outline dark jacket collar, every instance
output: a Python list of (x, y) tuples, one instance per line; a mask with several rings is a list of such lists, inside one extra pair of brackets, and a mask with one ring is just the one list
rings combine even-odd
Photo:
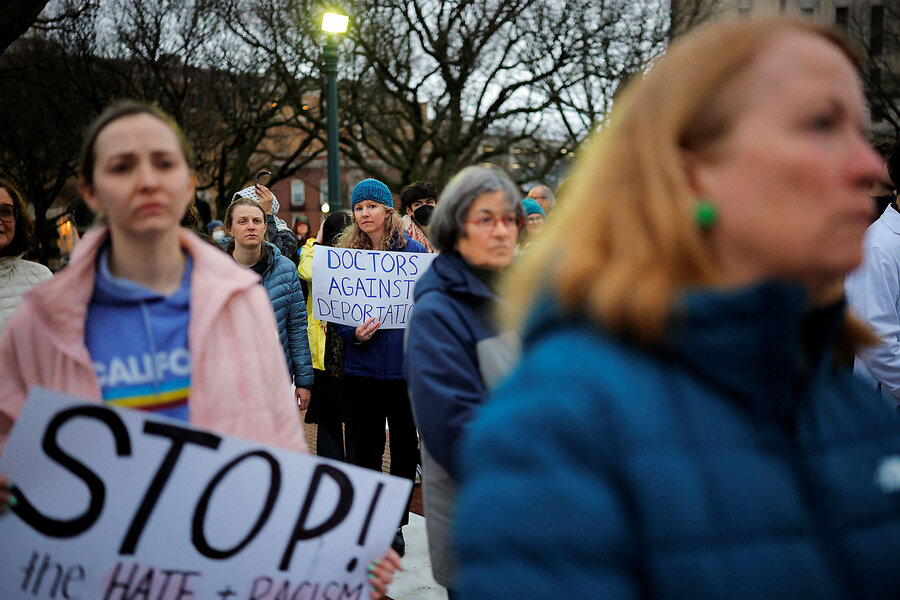
[[(843, 301), (829, 306), (811, 307), (801, 286), (777, 282), (766, 282), (735, 289), (698, 288), (686, 292), (676, 301), (663, 340), (655, 346), (638, 346), (629, 340), (620, 342), (694, 374), (709, 384), (713, 393), (723, 393), (756, 414), (782, 421), (792, 418), (798, 403), (809, 394), (811, 386), (833, 368), (833, 348), (844, 323), (846, 305)], [(526, 346), (545, 333), (561, 326), (596, 327), (582, 316), (567, 314), (552, 302), (544, 302), (536, 310), (524, 333)]]
[(452, 295), (459, 296), (469, 296), (487, 301), (496, 300), (497, 296), (491, 291), (489, 287), (474, 274), (463, 259), (456, 251), (449, 250), (443, 252), (436, 257), (427, 271), (416, 284), (414, 291), (414, 297), (416, 301), (427, 292), (433, 290), (443, 290)]

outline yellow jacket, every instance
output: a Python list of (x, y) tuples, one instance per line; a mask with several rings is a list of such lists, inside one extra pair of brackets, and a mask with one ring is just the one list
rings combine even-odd
[(298, 268), (299, 277), (308, 283), (308, 293), (306, 298), (307, 310), (307, 328), (313, 368), (319, 370), (324, 370), (324, 361), (326, 334), (325, 324), (313, 317), (312, 288), (312, 262), (315, 242), (315, 238), (309, 238), (300, 251), (300, 258)]

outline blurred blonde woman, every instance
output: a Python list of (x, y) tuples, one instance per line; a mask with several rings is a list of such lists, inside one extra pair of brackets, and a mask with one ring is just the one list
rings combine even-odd
[(866, 191), (880, 166), (864, 135), (867, 117), (855, 55), (839, 34), (810, 24), (785, 20), (736, 22), (702, 29), (680, 38), (645, 76), (636, 78), (617, 102), (609, 123), (579, 156), (580, 163), (567, 186), (566, 200), (508, 282), (509, 319), (524, 331), (523, 360), (481, 412), (464, 447), (457, 530), (461, 598), (886, 598), (900, 595), (900, 491), (896, 475), (900, 454), (900, 420), (853, 377), (847, 361), (856, 345), (872, 338), (849, 315), (834, 285), (862, 259), (861, 243), (871, 211)]

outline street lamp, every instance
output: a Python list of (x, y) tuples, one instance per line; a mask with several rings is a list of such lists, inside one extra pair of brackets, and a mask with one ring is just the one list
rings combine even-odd
[(331, 209), (341, 209), (340, 190), (340, 177), (337, 96), (337, 63), (338, 59), (337, 36), (346, 32), (349, 20), (348, 16), (331, 12), (323, 14), (322, 29), (328, 34), (324, 50), (324, 59), (327, 84), (327, 158), (328, 180), (328, 204)]

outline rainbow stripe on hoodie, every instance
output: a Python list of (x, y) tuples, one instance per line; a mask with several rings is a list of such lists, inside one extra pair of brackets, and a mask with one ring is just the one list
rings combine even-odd
[(190, 276), (193, 264), (188, 254), (184, 276), (180, 288), (168, 297), (128, 280), (113, 277), (108, 268), (108, 245), (98, 255), (94, 292), (88, 310), (85, 331), (85, 341), (101, 386), (103, 401), (111, 405), (147, 411), (188, 421), (191, 374), (191, 364), (187, 333), (190, 314)]

